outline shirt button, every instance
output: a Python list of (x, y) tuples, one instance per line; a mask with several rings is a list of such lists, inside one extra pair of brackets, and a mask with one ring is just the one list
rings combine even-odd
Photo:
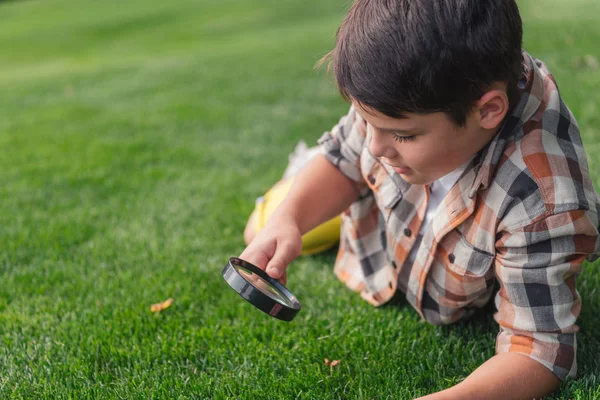
[(410, 237), (411, 235), (411, 230), (408, 228), (407, 227), (404, 231), (405, 236)]
[(455, 259), (455, 258), (454, 254), (450, 253), (452, 254), (449, 254), (448, 258), (450, 262), (450, 263), (454, 263)]
[(372, 175), (368, 175), (368, 177), (367, 177), (370, 184), (375, 184), (376, 180), (374, 176)]

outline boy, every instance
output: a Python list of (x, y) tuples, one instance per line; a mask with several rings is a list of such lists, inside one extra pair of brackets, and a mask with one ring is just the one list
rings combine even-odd
[(555, 82), (545, 66), (522, 50), (522, 22), (514, 0), (356, 0), (339, 29), (334, 50), (329, 55), (339, 90), (352, 104), (349, 114), (319, 140), (326, 153), (315, 157), (296, 178), (293, 187), (265, 226), (240, 256), (285, 282), (285, 268), (301, 251), (301, 235), (342, 212), (340, 247), (334, 270), (338, 277), (373, 305), (385, 304), (399, 290), (424, 319), (434, 324), (448, 324), (466, 318), (493, 298), (497, 311), (493, 316), (500, 326), (495, 355), (458, 385), (426, 397), (434, 399), (501, 398), (540, 398), (559, 388), (561, 380), (576, 375), (576, 320), (582, 304), (574, 283), (584, 261), (600, 251), (598, 214), (600, 200), (591, 183), (585, 154), (575, 119), (561, 99)]

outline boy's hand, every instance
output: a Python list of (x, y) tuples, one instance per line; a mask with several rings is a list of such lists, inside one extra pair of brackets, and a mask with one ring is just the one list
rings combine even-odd
[(286, 269), (291, 262), (300, 255), (302, 244), (300, 231), (297, 225), (292, 221), (272, 216), (267, 224), (256, 236), (239, 257), (244, 260), (249, 262), (266, 271), (269, 276), (280, 281), (285, 285), (287, 281)]

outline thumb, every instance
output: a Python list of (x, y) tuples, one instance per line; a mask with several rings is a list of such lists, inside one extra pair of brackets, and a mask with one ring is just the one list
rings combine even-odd
[(266, 253), (262, 251), (252, 251), (247, 249), (240, 254), (239, 258), (252, 264), (263, 270), (265, 270), (269, 261), (270, 257)]
[(266, 271), (272, 278), (277, 279), (283, 278), (288, 265), (296, 258), (300, 255), (301, 248), (289, 242), (283, 242), (278, 245), (273, 256), (266, 266)]

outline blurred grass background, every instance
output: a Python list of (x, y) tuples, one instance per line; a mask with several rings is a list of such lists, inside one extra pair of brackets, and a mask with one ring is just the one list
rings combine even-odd
[[(447, 327), (428, 326), (408, 307), (372, 308), (336, 280), (331, 270), (335, 252), (299, 259), (290, 269), (289, 284), (304, 306), (292, 324), (272, 320), (250, 307), (226, 286), (219, 274), (227, 258), (243, 251), (242, 231), (254, 200), (281, 176), (289, 153), (300, 138), (312, 143), (347, 110), (327, 75), (313, 72), (313, 64), (333, 46), (335, 31), (349, 5), (347, 1), (287, 0), (184, 0), (151, 3), (143, 0), (88, 2), (69, 0), (0, 2), (0, 305), (0, 398), (244, 398), (409, 398), (452, 386), (493, 355), (497, 327), (489, 314), (468, 323)], [(600, 1), (521, 0), (527, 51), (546, 62), (558, 80), (562, 95), (578, 119), (594, 184), (600, 189), (600, 25)], [(584, 304), (580, 321), (579, 352), (580, 380), (567, 382), (554, 398), (600, 399), (600, 263), (588, 264), (578, 283)], [(159, 315), (150, 313), (150, 304), (174, 297), (174, 305)], [(323, 358), (342, 360), (331, 372)]]

